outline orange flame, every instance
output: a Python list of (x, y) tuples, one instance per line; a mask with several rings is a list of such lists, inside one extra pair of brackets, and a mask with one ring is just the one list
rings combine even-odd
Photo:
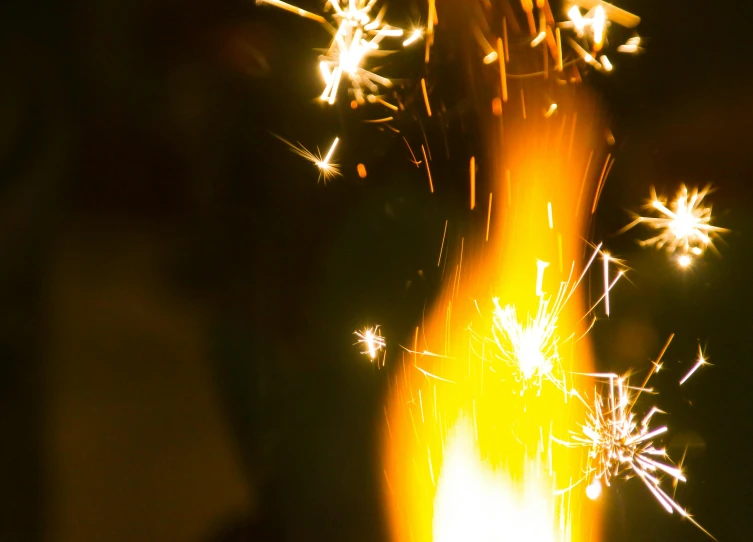
[[(424, 326), (417, 328), (403, 356), (403, 366), (391, 382), (384, 429), (384, 483), (393, 542), (426, 542), (522, 540), (555, 541), (585, 540), (596, 532), (593, 504), (584, 498), (586, 484), (582, 482), (586, 458), (582, 450), (568, 448), (554, 441), (567, 439), (584, 415), (582, 404), (550, 381), (524, 390), (497, 357), (492, 336), (494, 297), (503, 305), (513, 305), (521, 322), (536, 315), (542, 295), (555, 297), (561, 283), (581, 275), (586, 257), (586, 230), (596, 193), (595, 178), (601, 168), (594, 108), (560, 99), (559, 115), (544, 118), (546, 104), (542, 96), (540, 117), (510, 122), (505, 118), (504, 137), (500, 117), (489, 138), (490, 156), (497, 157), (492, 169), (494, 202), (488, 243), (481, 234), (477, 241), (455, 238), (455, 257), (448, 257), (445, 276), (450, 276), (443, 293)], [(585, 297), (581, 286), (558, 315), (555, 331), (559, 338), (558, 359), (569, 390), (579, 378), (572, 373), (592, 371), (590, 350), (586, 340), (579, 340), (585, 331)], [(537, 271), (537, 261), (548, 263), (542, 277)], [(453, 242), (448, 234), (445, 249)]]

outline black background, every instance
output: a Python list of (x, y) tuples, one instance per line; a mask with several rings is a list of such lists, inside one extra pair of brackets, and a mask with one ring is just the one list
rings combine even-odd
[[(61, 321), (76, 321), (84, 312), (60, 275), (61, 263), (71, 260), (91, 274), (78, 279), (85, 295), (111, 295), (96, 286), (99, 267), (139, 266), (139, 248), (124, 256), (118, 243), (135, 235), (146, 246), (165, 247), (154, 280), (157, 288), (199, 309), (204, 359), (241, 463), (251, 500), (247, 511), (216, 519), (215, 527), (191, 540), (387, 540), (380, 504), (377, 432), (387, 380), (353, 350), (350, 332), (365, 323), (382, 323), (388, 338), (406, 337), (441, 284), (434, 265), (444, 221), (468, 222), (465, 199), (467, 158), (477, 136), (449, 110), (446, 129), (453, 153), (433, 170), (436, 195), (429, 195), (424, 172), (411, 165), (402, 139), (361, 125), (347, 107), (330, 110), (317, 103), (316, 51), (327, 38), (316, 24), (252, 2), (78, 0), (73, 2), (20, 2), (0, 7), (0, 368), (1, 472), (0, 540), (61, 540), (49, 510), (65, 507), (49, 465), (49, 435), (67, 429), (55, 426), (54, 379)], [(689, 481), (677, 496), (719, 540), (747, 540), (753, 476), (748, 469), (753, 348), (750, 273), (753, 257), (751, 128), (753, 79), (743, 3), (659, 2), (634, 0), (620, 5), (641, 15), (647, 53), (620, 61), (613, 76), (586, 78), (605, 103), (617, 141), (614, 166), (596, 215), (594, 239), (602, 239), (635, 270), (613, 297), (613, 317), (592, 334), (599, 358), (614, 371), (644, 365), (671, 332), (678, 334), (668, 355), (662, 407), (672, 414), (670, 450), (676, 456), (687, 444)], [(637, 249), (634, 234), (613, 236), (654, 186), (667, 195), (681, 183), (718, 186), (712, 197), (717, 223), (733, 230), (718, 245), (722, 257), (710, 253), (689, 271), (680, 271), (662, 254)], [(606, 540), (703, 540), (705, 536), (683, 520), (668, 516), (636, 480), (615, 486), (605, 499)], [(316, 169), (289, 152), (270, 132), (320, 148), (340, 134), (345, 175), (326, 186), (316, 183)], [(122, 509), (160, 508), (165, 500), (186, 498), (178, 483), (152, 501), (133, 503), (114, 486), (89, 496)], [(447, 59), (438, 63), (436, 94), (462, 109), (457, 64)], [(701, 341), (712, 363), (680, 390), (674, 384)], [(172, 540), (168, 530), (140, 528), (140, 514), (133, 512), (133, 533), (117, 540)], [(180, 387), (183, 366), (166, 351), (166, 368), (155, 386)], [(124, 359), (136, 359), (151, 346), (138, 337), (122, 345)], [(53, 292), (63, 290), (73, 299), (64, 315), (56, 312)], [(407, 78), (421, 71), (419, 59), (405, 58), (398, 67)], [(139, 443), (147, 457), (161, 437), (145, 433)], [(76, 434), (77, 446), (86, 451), (101, 435)], [(111, 361), (102, 358), (84, 374), (108, 372)], [(401, 127), (409, 137), (420, 137), (418, 126), (408, 118)], [(411, 16), (411, 5), (389, 6), (396, 18)], [(441, 143), (440, 125), (427, 123), (427, 133)], [(358, 160), (367, 165), (367, 179), (354, 175)], [(112, 341), (105, 325), (91, 341)], [(186, 467), (212, 473), (212, 461)], [(168, 324), (146, 313), (156, 331)], [(153, 403), (148, 416), (159, 418), (160, 403)], [(96, 401), (78, 415), (96, 415)], [(131, 477), (161, 476), (155, 472), (130, 472)], [(108, 322), (107, 306), (94, 316)], [(316, 12), (315, 1), (298, 3)], [(97, 477), (95, 467), (80, 476)], [(194, 439), (204, 439), (199, 423)], [(92, 453), (92, 466), (104, 460)]]

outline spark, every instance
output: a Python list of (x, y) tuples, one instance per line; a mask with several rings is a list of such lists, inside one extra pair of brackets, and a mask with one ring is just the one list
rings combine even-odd
[(369, 356), (372, 361), (376, 360), (379, 351), (386, 348), (386, 341), (379, 329), (380, 325), (375, 325), (377, 326), (364, 328), (362, 331), (355, 331), (354, 333), (359, 339), (356, 344), (364, 344), (364, 349), (361, 353)]
[(680, 380), (679, 385), (683, 385), (701, 366), (706, 365), (710, 365), (705, 357), (699, 344), (698, 355), (698, 360), (685, 376)]
[(290, 147), (292, 151), (317, 166), (319, 173), (318, 181), (321, 180), (325, 183), (337, 176), (341, 175), (340, 170), (340, 165), (330, 160), (339, 141), (338, 137), (335, 138), (327, 154), (323, 157), (317, 148), (317, 154), (313, 153), (300, 144), (293, 144), (280, 136), (272, 134), (278, 139)]
[[(601, 55), (598, 63), (595, 59), (597, 53), (603, 49), (607, 43), (607, 30), (612, 22), (626, 28), (632, 28), (640, 24), (640, 18), (628, 12), (601, 0), (576, 0), (567, 12), (568, 20), (558, 24), (559, 28), (572, 29), (580, 42), (580, 45), (572, 39), (568, 39), (574, 51), (587, 63), (600, 71), (609, 72), (613, 71), (613, 66), (609, 59), (606, 55)], [(617, 52), (637, 52), (640, 38), (630, 38), (626, 44), (618, 46)], [(581, 12), (581, 8), (588, 10), (585, 14)]]
[(635, 36), (628, 39), (626, 43), (617, 47), (617, 51), (623, 53), (636, 53), (640, 51), (641, 38), (639, 36)]
[(543, 289), (543, 279), (545, 270), (550, 264), (548, 262), (537, 260), (537, 270), (536, 291), (536, 295), (541, 298), (544, 294)]
[(469, 168), (470, 172), (470, 208), (472, 211), (475, 207), (476, 201), (476, 184), (475, 180), (476, 176), (476, 171), (475, 156), (472, 156), (470, 160), (470, 164)]
[[(333, 10), (331, 17), (334, 24), (330, 24), (324, 17), (311, 13), (279, 0), (257, 0), (257, 3), (266, 3), (323, 24), (331, 31), (333, 37), (325, 54), (321, 56), (319, 66), (325, 85), (320, 99), (332, 105), (336, 101), (343, 78), (347, 78), (350, 82), (356, 103), (364, 103), (364, 91), (375, 95), (381, 87), (391, 87), (392, 83), (389, 79), (368, 70), (364, 66), (370, 58), (380, 55), (380, 43), (386, 38), (401, 38), (405, 33), (402, 29), (383, 23), (384, 7), (373, 17), (371, 13), (378, 0), (326, 0)], [(420, 38), (423, 34), (422, 30), (416, 29), (403, 42), (403, 46), (408, 46)]]
[(488, 42), (481, 29), (478, 25), (472, 25), (472, 32), (478, 44), (482, 49), (484, 53), (483, 63), (487, 65), (492, 63), (498, 59), (498, 53), (492, 47), (490, 43)]
[(555, 112), (559, 106), (555, 103), (551, 103), (549, 107), (545, 113), (544, 112), (544, 117), (547, 118), (551, 117)]
[(667, 425), (655, 428), (650, 425), (654, 415), (664, 413), (653, 405), (641, 419), (634, 410), (640, 393), (651, 389), (646, 387), (650, 377), (661, 365), (657, 361), (642, 387), (631, 387), (629, 377), (612, 374), (602, 374), (592, 375), (602, 379), (607, 387), (606, 394), (595, 393), (593, 406), (588, 406), (588, 412), (580, 433), (573, 435), (573, 444), (588, 447), (589, 462), (587, 472), (590, 482), (586, 489), (587, 496), (593, 500), (600, 495), (603, 485), (610, 486), (610, 481), (621, 476), (637, 476), (668, 513), (677, 512), (711, 537), (661, 486), (663, 476), (668, 475), (674, 483), (687, 481), (683, 472), (671, 462), (665, 449), (657, 447), (655, 439), (668, 431)]
[(489, 238), (490, 225), (492, 209), (492, 204), (493, 194), (494, 193), (490, 192), (489, 197), (488, 207), (487, 222), (486, 230), (485, 241), (488, 242)]
[(422, 143), (422, 151), (424, 158), (424, 162), (426, 166), (427, 174), (429, 182), (430, 188), (430, 192), (434, 194), (434, 189), (429, 163), (424, 145)]
[(511, 305), (500, 307), (498, 298), (494, 298), (493, 332), (494, 340), (499, 349), (497, 357), (513, 368), (516, 374), (516, 379), (526, 384), (532, 381), (540, 387), (544, 379), (555, 380), (554, 373), (560, 359), (558, 351), (559, 337), (556, 332), (557, 313), (550, 309), (550, 299), (542, 294), (539, 300), (538, 312), (523, 324), (518, 319), (515, 306)]
[[(523, 391), (530, 386), (540, 388), (545, 380), (550, 380), (557, 388), (567, 391), (558, 351), (560, 337), (557, 332), (557, 323), (559, 315), (578, 287), (598, 255), (603, 254), (600, 243), (595, 248), (579, 277), (572, 281), (573, 268), (567, 281), (560, 282), (557, 294), (553, 297), (547, 296), (543, 288), (543, 274), (549, 263), (537, 260), (536, 295), (540, 298), (535, 316), (530, 316), (522, 323), (518, 318), (516, 307), (512, 305), (500, 306), (498, 297), (493, 298), (494, 307), (492, 319), (492, 341), (496, 346), (498, 351), (496, 357), (512, 369), (516, 380), (523, 384)], [(583, 318), (593, 311), (607, 296), (618, 280), (625, 274), (621, 269), (614, 280), (609, 284), (605, 278), (605, 293), (586, 313)], [(622, 263), (610, 256), (608, 261)]]
[(423, 37), (423, 29), (414, 29), (410, 36), (402, 42), (404, 47), (408, 47), (409, 46), (418, 40)]
[(282, 1), (278, 0), (256, 0), (256, 4), (268, 4), (303, 17), (323, 24), (327, 24), (327, 21), (321, 16), (307, 11)]
[(711, 224), (711, 207), (703, 205), (703, 201), (710, 191), (709, 185), (702, 190), (694, 189), (690, 191), (682, 184), (675, 198), (668, 202), (661, 198), (657, 197), (653, 191), (650, 208), (658, 212), (661, 216), (657, 217), (649, 217), (639, 216), (619, 232), (625, 232), (640, 223), (644, 223), (657, 230), (661, 230), (659, 234), (653, 237), (639, 242), (641, 246), (653, 246), (659, 249), (665, 248), (669, 253), (679, 253), (678, 262), (683, 267), (689, 266), (693, 257), (702, 255), (706, 249), (713, 246), (713, 240), (720, 233), (729, 230)]
[(431, 117), (432, 115), (431, 109), (428, 96), (426, 84), (424, 77), (421, 80), (422, 95), (423, 94), (425, 105), (428, 117)]

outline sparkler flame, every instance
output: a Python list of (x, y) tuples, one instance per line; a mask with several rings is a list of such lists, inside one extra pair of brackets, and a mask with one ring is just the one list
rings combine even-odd
[[(591, 358), (587, 342), (578, 340), (590, 323), (582, 318), (587, 311), (579, 288), (587, 270), (602, 253), (600, 245), (586, 255), (586, 264), (563, 265), (583, 260), (582, 232), (596, 192), (595, 169), (585, 176), (593, 133), (589, 108), (580, 109), (576, 124), (569, 99), (563, 96), (558, 117), (533, 116), (524, 121), (505, 117), (505, 146), (508, 162), (490, 162), (487, 170), (493, 181), (494, 205), (477, 207), (487, 218), (488, 236), (454, 244), (451, 223), (442, 234), (442, 260), (453, 273), (443, 294), (404, 352), (402, 369), (393, 372), (385, 428), (385, 485), (394, 542), (533, 540), (565, 542), (584, 539), (599, 525), (587, 498), (581, 492), (564, 490), (579, 480), (585, 450), (556, 445), (552, 435), (568, 433), (586, 413), (585, 405), (570, 398), (569, 389), (582, 379), (571, 371), (587, 369)], [(488, 136), (490, 151), (499, 151), (502, 126), (495, 123)], [(546, 97), (531, 93), (532, 103)], [(489, 300), (480, 306), (473, 300)]]

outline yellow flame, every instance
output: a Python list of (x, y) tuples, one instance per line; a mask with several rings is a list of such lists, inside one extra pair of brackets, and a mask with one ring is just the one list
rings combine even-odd
[[(575, 373), (592, 371), (588, 341), (578, 340), (585, 332), (583, 289), (577, 290), (556, 316), (557, 363), (565, 382), (524, 383), (527, 371), (512, 372), (493, 337), (495, 305), (514, 307), (520, 323), (536, 317), (544, 298), (556, 298), (561, 283), (579, 277), (584, 266), (586, 227), (596, 189), (590, 164), (599, 162), (602, 129), (594, 125), (594, 111), (563, 98), (558, 118), (505, 119), (504, 132), (497, 116), (488, 133), (489, 156), (508, 156), (488, 168), (493, 178), (493, 191), (489, 196), (488, 243), (482, 233), (465, 238), (449, 225), (443, 244), (446, 288), (425, 322), (404, 345), (403, 364), (391, 382), (384, 427), (384, 483), (393, 542), (425, 542), (527, 540), (558, 542), (588, 540), (598, 530), (593, 513), (595, 504), (586, 497), (585, 469), (587, 458), (583, 450), (559, 445), (584, 417), (584, 406), (565, 391), (577, 384)], [(558, 219), (550, 224), (549, 208)]]
[(447, 439), (444, 462), (437, 486), (437, 494), (434, 504), (433, 526), (434, 542), (456, 542), (460, 541), (495, 542), (506, 540), (545, 542), (555, 542), (557, 538), (552, 525), (542, 522), (541, 518), (553, 515), (554, 498), (534, 465), (529, 466), (530, 475), (525, 478), (522, 487), (503, 470), (497, 469), (482, 460), (480, 451), (474, 439), (473, 427), (469, 420), (461, 418)]

